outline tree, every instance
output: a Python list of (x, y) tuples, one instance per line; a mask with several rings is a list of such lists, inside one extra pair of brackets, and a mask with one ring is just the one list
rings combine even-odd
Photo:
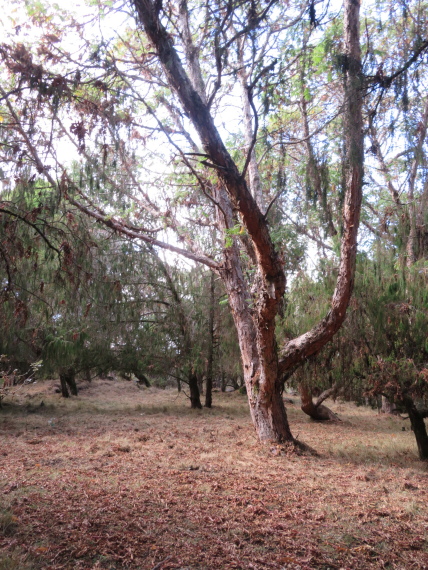
[(122, 236), (88, 222), (88, 218), (76, 210), (56, 201), (49, 188), (37, 181), (27, 185), (21, 182), (9, 193), (4, 192), (0, 220), (0, 237), (6, 276), (0, 302), (1, 325), (0, 330), (0, 350), (8, 359), (9, 367), (19, 372), (22, 380), (34, 361), (41, 360), (38, 373), (43, 376), (59, 374), (63, 397), (69, 397), (69, 389), (77, 396), (76, 376), (80, 374), (87, 379), (94, 373), (116, 372), (128, 375), (134, 374), (140, 381), (147, 384), (146, 374), (165, 375), (177, 364), (177, 354), (183, 352), (183, 340), (174, 333), (177, 320), (176, 300), (177, 290), (172, 269), (167, 274), (162, 260), (147, 248), (140, 248)]
[[(151, 1), (137, 0), (134, 5), (148, 37), (154, 46), (169, 85), (176, 95), (199, 135), (204, 152), (220, 179), (212, 198), (218, 203), (218, 224), (224, 232), (236, 225), (233, 210), (237, 212), (250, 240), (256, 276), (252, 293), (253, 307), (248, 306), (249, 290), (243, 278), (236, 242), (224, 249), (224, 268), (216, 267), (224, 282), (237, 329), (251, 414), (260, 441), (293, 441), (282, 398), (282, 376), (290, 369), (321, 348), (339, 328), (344, 318), (352, 287), (362, 182), (363, 145), (362, 136), (362, 83), (359, 38), (359, 7), (358, 3), (345, 3), (345, 70), (344, 107), (346, 158), (346, 194), (344, 210), (344, 233), (342, 241), (341, 264), (337, 286), (332, 302), (332, 308), (324, 320), (310, 331), (285, 345), (282, 360), (278, 359), (275, 335), (275, 318), (285, 290), (285, 277), (282, 265), (271, 239), (266, 220), (248, 187), (245, 178), (246, 171), (252, 159), (253, 143), (249, 149), (242, 173), (225, 147), (215, 126), (207, 103), (185, 71), (168, 33), (161, 21), (159, 8)], [(266, 15), (261, 11), (252, 15), (247, 24), (250, 30)], [(252, 86), (247, 84), (248, 96), (252, 97)], [(195, 64), (192, 73), (200, 75)]]
[(206, 384), (205, 407), (210, 408), (212, 407), (213, 370), (214, 350), (214, 337), (215, 325), (214, 321), (215, 311), (215, 276), (213, 272), (210, 272), (209, 302), (208, 333), (207, 369), (206, 370)]

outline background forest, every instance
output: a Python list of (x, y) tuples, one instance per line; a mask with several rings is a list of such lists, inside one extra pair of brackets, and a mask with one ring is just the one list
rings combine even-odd
[[(173, 383), (188, 392), (192, 407), (201, 407), (201, 388), (205, 386), (205, 406), (212, 406), (212, 387), (231, 385), (247, 390), (256, 430), (263, 441), (264, 426), (255, 420), (263, 404), (253, 404), (274, 376), (270, 389), (281, 394), (285, 385), (299, 388), (304, 411), (317, 420), (334, 417), (322, 402), (331, 395), (360, 403), (374, 403), (381, 397), (411, 418), (421, 459), (428, 459), (428, 439), (424, 422), (428, 390), (428, 84), (428, 5), (421, 0), (365, 2), (356, 25), (359, 31), (360, 60), (353, 75), (353, 59), (347, 52), (350, 11), (334, 3), (255, 1), (91, 3), (75, 7), (31, 0), (10, 3), (2, 22), (0, 106), (0, 259), (2, 274), (0, 305), (1, 401), (16, 382), (59, 376), (63, 395), (77, 394), (76, 377), (89, 381), (96, 375), (118, 374), (146, 385)], [(351, 209), (357, 221), (346, 219), (349, 166), (363, 169), (358, 254), (351, 243), (347, 317), (337, 334), (292, 358), (290, 346), (325, 319), (344, 273), (342, 264), (348, 235), (358, 227), (358, 198)], [(361, 153), (348, 142), (354, 103), (359, 103)], [(174, 55), (183, 62), (183, 75), (177, 79), (166, 60)], [(279, 423), (270, 428), (278, 441), (289, 438)], [(259, 372), (248, 373), (246, 361), (259, 363)], [(242, 330), (250, 331), (254, 344), (250, 347)], [(263, 365), (264, 360), (275, 360), (273, 369)]]

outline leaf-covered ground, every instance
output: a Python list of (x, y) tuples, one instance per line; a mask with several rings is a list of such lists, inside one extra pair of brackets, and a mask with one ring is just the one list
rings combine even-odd
[(62, 400), (50, 382), (19, 389), (0, 415), (0, 569), (194, 569), (355, 569), (378, 568), (415, 569), (428, 568), (428, 466), (418, 461), (409, 422), (348, 404), (330, 404), (343, 420), (340, 424), (318, 424), (310, 421), (299, 409), (298, 402), (288, 407), (293, 433), (318, 451), (320, 456), (298, 456), (281, 447), (261, 447), (256, 440), (250, 421), (245, 397), (235, 393), (215, 394), (213, 410), (190, 411), (185, 397), (172, 390), (138, 389), (132, 382), (99, 380), (83, 385), (78, 399)]

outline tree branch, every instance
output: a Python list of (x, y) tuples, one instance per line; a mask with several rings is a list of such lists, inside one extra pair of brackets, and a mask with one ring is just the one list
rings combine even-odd
[(137, 231), (129, 229), (122, 223), (112, 217), (103, 216), (103, 215), (86, 207), (69, 196), (67, 196), (67, 200), (83, 212), (102, 223), (106, 226), (116, 231), (133, 239), (140, 239), (146, 243), (178, 254), (199, 263), (201, 263), (215, 270), (219, 270), (221, 266), (215, 260), (203, 255), (198, 255), (194, 253), (145, 235)]
[(50, 249), (54, 250), (60, 257), (61, 255), (60, 250), (53, 245), (48, 239), (45, 235), (38, 227), (23, 216), (6, 209), (0, 207), (0, 212), (1, 212), (16, 218), (19, 219), (34, 229), (43, 239)]

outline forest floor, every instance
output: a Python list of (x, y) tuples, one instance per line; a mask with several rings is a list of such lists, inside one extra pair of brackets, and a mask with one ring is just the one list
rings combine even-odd
[(382, 415), (373, 410), (342, 403), (329, 403), (344, 421), (340, 423), (314, 423), (299, 410), (298, 399), (287, 407), (294, 435), (317, 450), (320, 455), (296, 455), (282, 446), (261, 446), (256, 440), (245, 397), (237, 393), (215, 393), (213, 410), (190, 411), (186, 397), (173, 390), (139, 389), (133, 382), (96, 380), (80, 384), (80, 395), (66, 400), (54, 392), (55, 382), (45, 382), (19, 388), (0, 413), (0, 570), (55, 569), (246, 569), (365, 569), (369, 568), (428, 569), (428, 465), (417, 460), (415, 441), (408, 420)]

